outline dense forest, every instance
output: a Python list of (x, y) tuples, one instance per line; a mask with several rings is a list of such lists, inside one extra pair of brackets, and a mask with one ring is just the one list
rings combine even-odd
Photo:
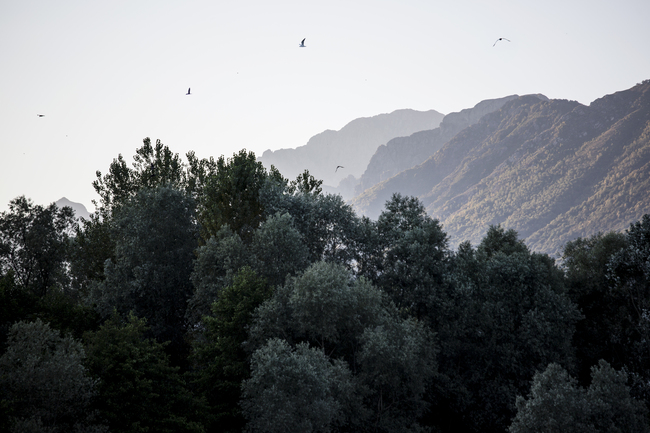
[(455, 250), (439, 221), (429, 217), (419, 199), (394, 193), (376, 220), (360, 217), (339, 196), (323, 193), (320, 182), (306, 171), (294, 180), (285, 179), (276, 168), (266, 169), (245, 149), (229, 158), (199, 159), (191, 151), (184, 160), (161, 143), (145, 139), (130, 165), (121, 155), (92, 184), (99, 197), (91, 219), (78, 221), (70, 208), (37, 205), (25, 197), (14, 198), (0, 218), (0, 431), (29, 432), (647, 432), (650, 387), (650, 214), (632, 223), (624, 233), (608, 232), (566, 243), (561, 261), (530, 250), (515, 231), (491, 225), (480, 243), (460, 242)]

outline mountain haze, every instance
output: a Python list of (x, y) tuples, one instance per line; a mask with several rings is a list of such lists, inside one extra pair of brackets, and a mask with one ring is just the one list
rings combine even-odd
[(566, 242), (580, 236), (587, 236), (603, 231), (624, 229), (650, 211), (650, 80), (630, 89), (603, 97), (586, 106), (574, 101), (560, 100), (541, 100), (535, 96), (523, 96), (510, 101), (499, 110), (486, 115), (477, 123), (461, 131), (425, 162), (400, 173), (357, 196), (352, 202), (357, 211), (376, 219), (386, 201), (395, 192), (419, 197), (431, 215), (439, 219), (455, 245), (465, 240), (478, 243), (490, 224), (499, 224), (517, 230), (533, 250), (557, 254)]
[(438, 128), (418, 132), (406, 137), (397, 137), (380, 146), (372, 157), (366, 169), (355, 188), (355, 196), (378, 183), (391, 177), (402, 171), (418, 165), (426, 160), (463, 129), (477, 122), (485, 115), (499, 109), (507, 102), (519, 96), (513, 95), (502, 98), (482, 101), (471, 108), (448, 114), (443, 119)]
[[(364, 172), (371, 158), (379, 146), (398, 136), (408, 136), (415, 132), (436, 128), (445, 116), (435, 110), (421, 111), (405, 109), (371, 117), (355, 119), (347, 124), (339, 131), (327, 130), (312, 137), (306, 145), (293, 149), (266, 150), (259, 159), (268, 169), (273, 164), (286, 178), (293, 179), (307, 168), (316, 178), (323, 180), (325, 185), (338, 186), (340, 181), (351, 175), (357, 178)], [(336, 171), (337, 166), (345, 167)]]
[(78, 218), (84, 217), (83, 218), (88, 220), (90, 217), (90, 213), (83, 204), (70, 201), (65, 197), (63, 197), (55, 202), (56, 206), (60, 208), (67, 206), (72, 208), (75, 213), (75, 216)]

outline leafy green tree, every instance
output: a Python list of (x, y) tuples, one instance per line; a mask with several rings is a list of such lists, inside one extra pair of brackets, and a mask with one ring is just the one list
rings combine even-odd
[(54, 203), (47, 207), (35, 205), (23, 196), (12, 200), (9, 211), (0, 214), (0, 303), (0, 348), (4, 347), (9, 327), (19, 320), (32, 321), (39, 317), (55, 328), (67, 332), (71, 332), (78, 337), (86, 330), (96, 326), (97, 320), (91, 309), (78, 304), (81, 294), (71, 283), (70, 262), (72, 256), (70, 245), (71, 236), (76, 227), (75, 217), (70, 207), (59, 209)]
[(580, 317), (578, 310), (566, 295), (562, 272), (548, 256), (529, 252), (519, 247), (516, 239), (501, 236), (501, 242), (490, 242), (492, 254), (486, 254), (481, 245), (474, 251), (468, 243), (461, 245), (454, 260), (453, 273), (449, 276), (451, 290), (429, 308), (433, 330), (437, 332), (440, 348), (438, 359), (440, 381), (431, 397), (436, 403), (430, 420), (444, 429), (456, 428), (466, 431), (497, 432), (506, 428), (514, 414), (515, 396), (525, 392), (535, 372), (552, 362), (573, 368), (574, 358), (572, 339), (576, 323)]
[(404, 320), (388, 321), (383, 325), (372, 328), (366, 328), (360, 339), (362, 348), (359, 354), (359, 363), (360, 369), (359, 380), (364, 386), (363, 398), (366, 408), (373, 408), (367, 421), (369, 425), (363, 430), (371, 432), (389, 432), (418, 431), (421, 427), (418, 422), (429, 407), (424, 396), (437, 372), (435, 346), (430, 328), (412, 318)]
[(247, 330), (254, 310), (264, 301), (271, 296), (271, 289), (265, 279), (261, 278), (249, 267), (243, 267), (235, 276), (231, 285), (224, 288), (212, 306), (212, 314), (203, 318), (205, 331), (201, 338), (195, 339), (193, 356), (197, 389), (206, 397), (211, 413), (208, 431), (238, 432), (242, 430), (244, 422), (239, 405), (242, 381), (250, 377), (249, 358), (242, 345), (247, 338)]
[(97, 211), (87, 220), (83, 220), (74, 237), (71, 265), (74, 286), (85, 293), (93, 282), (104, 279), (104, 265), (107, 260), (115, 261), (116, 240), (113, 235), (115, 230), (113, 216), (116, 210), (131, 199), (142, 189), (154, 189), (161, 186), (170, 186), (181, 191), (198, 201), (202, 195), (207, 179), (216, 173), (216, 164), (213, 158), (205, 159), (198, 159), (193, 151), (187, 153), (187, 164), (181, 158), (158, 140), (153, 146), (149, 138), (145, 138), (141, 147), (137, 149), (130, 167), (120, 154), (111, 164), (107, 174), (103, 175), (100, 171), (96, 172), (97, 179), (92, 184), (99, 197), (99, 203), (94, 201)]
[[(344, 361), (353, 376), (354, 386), (351, 399), (344, 408), (346, 428), (352, 431), (371, 431), (394, 432), (417, 428), (419, 419), (427, 407), (424, 391), (433, 379), (435, 372), (435, 347), (432, 335), (423, 324), (412, 319), (400, 319), (395, 307), (384, 294), (364, 278), (355, 278), (343, 265), (329, 262), (316, 262), (301, 274), (288, 280), (284, 286), (276, 287), (272, 297), (256, 310), (245, 347), (254, 354), (270, 339), (278, 338), (293, 348), (305, 343), (320, 351), (331, 360)], [(263, 383), (273, 386), (267, 377)]]
[(254, 233), (250, 249), (257, 259), (253, 264), (261, 275), (267, 279), (272, 286), (283, 284), (287, 275), (294, 275), (298, 272), (304, 270), (308, 264), (308, 251), (302, 240), (302, 234), (294, 227), (293, 218), (287, 213), (282, 215), (278, 214), (268, 217)]
[(185, 349), (184, 338), (186, 305), (193, 291), (190, 279), (193, 264), (194, 250), (197, 245), (197, 231), (193, 213), (193, 200), (183, 192), (170, 187), (159, 187), (155, 189), (142, 189), (118, 210), (115, 216), (116, 259), (107, 261), (105, 267), (105, 280), (98, 282), (92, 287), (91, 298), (104, 318), (109, 317), (115, 309), (125, 318), (131, 310), (139, 317), (146, 318), (152, 333), (159, 342), (172, 341), (169, 350), (180, 355)]
[(626, 300), (620, 291), (612, 290), (612, 285), (608, 275), (608, 263), (613, 255), (626, 246), (625, 234), (611, 232), (604, 234), (600, 233), (589, 238), (579, 238), (565, 244), (563, 256), (563, 265), (566, 275), (567, 293), (583, 314), (583, 319), (577, 323), (574, 339), (578, 364), (578, 379), (585, 384), (589, 379), (591, 366), (597, 363), (599, 359), (605, 359), (619, 368), (626, 364), (626, 357), (629, 352), (624, 345), (625, 339), (620, 339), (622, 327), (630, 322), (626, 314), (620, 314), (626, 311)]
[(254, 257), (239, 235), (233, 232), (228, 225), (223, 225), (219, 231), (196, 250), (196, 258), (191, 276), (195, 290), (188, 303), (188, 310), (186, 315), (192, 327), (200, 322), (203, 317), (211, 314), (211, 306), (217, 299), (220, 291), (231, 284), (234, 276), (239, 269), (245, 266), (249, 266), (257, 268)]
[(305, 269), (308, 264), (308, 252), (301, 235), (294, 226), (292, 217), (287, 214), (277, 214), (268, 217), (253, 234), (250, 244), (246, 245), (239, 235), (231, 231), (228, 225), (224, 225), (219, 231), (197, 250), (197, 257), (192, 275), (192, 280), (196, 289), (189, 302), (188, 317), (191, 323), (198, 323), (202, 317), (209, 314), (212, 303), (218, 299), (221, 290), (232, 283), (233, 276), (244, 266), (250, 267), (267, 280), (271, 286), (283, 284), (287, 275), (293, 275)]
[[(153, 188), (163, 185), (170, 185), (182, 190), (188, 184), (185, 169), (185, 165), (179, 155), (175, 154), (158, 140), (153, 146), (149, 137), (143, 139), (143, 145), (137, 149), (134, 158), (133, 168), (129, 167), (121, 154), (111, 163), (107, 174), (103, 176), (100, 171), (95, 172), (97, 179), (93, 182), (93, 186), (100, 198), (100, 207), (111, 212), (117, 206), (128, 201), (132, 197), (142, 188)], [(209, 162), (201, 163), (192, 152), (191, 157), (194, 177), (200, 177), (202, 169), (209, 169)], [(191, 185), (196, 186), (197, 182), (193, 181)]]
[(102, 432), (107, 430), (94, 417), (95, 413), (91, 409), (91, 404), (96, 394), (97, 382), (88, 375), (83, 363), (85, 356), (83, 346), (69, 335), (62, 337), (58, 331), (50, 328), (48, 324), (38, 319), (34, 322), (18, 322), (10, 328), (7, 351), (0, 358), (0, 389), (4, 390), (3, 403), (9, 406), (10, 432), (64, 432), (75, 431)]
[(147, 330), (145, 319), (139, 319), (131, 313), (125, 322), (116, 312), (96, 331), (85, 334), (84, 339), (88, 356), (86, 362), (89, 372), (98, 382), (98, 395), (95, 406), (106, 421), (111, 431), (129, 433), (152, 432), (202, 432), (203, 428), (200, 422), (204, 416), (205, 407), (201, 400), (193, 396), (185, 384), (178, 367), (172, 367), (163, 345), (152, 339), (144, 338)]
[(308, 341), (313, 346), (323, 349), (328, 356), (345, 358), (352, 363), (360, 347), (359, 339), (365, 328), (382, 324), (386, 319), (386, 300), (383, 294), (364, 279), (353, 279), (351, 274), (342, 265), (328, 262), (318, 262), (313, 264), (301, 274), (287, 281), (285, 285), (275, 289), (272, 297), (257, 309), (250, 330), (249, 347), (254, 350), (270, 338), (281, 338), (294, 345), (301, 341)]
[[(611, 329), (610, 333), (611, 337), (624, 351), (624, 364), (629, 371), (634, 373), (637, 388), (634, 392), (642, 396), (650, 405), (650, 249), (650, 215), (646, 214), (641, 220), (630, 225), (625, 234), (626, 246), (612, 255), (607, 265), (608, 269), (607, 276), (611, 285), (611, 292), (614, 296), (618, 307), (616, 327)], [(620, 360), (620, 356), (613, 359)]]
[(291, 431), (310, 432), (334, 432), (344, 421), (345, 403), (352, 391), (352, 380), (350, 372), (345, 363), (340, 361), (331, 361), (320, 349), (310, 348), (308, 344), (302, 343), (293, 348), (282, 339), (270, 339), (265, 345), (254, 353), (251, 363), (252, 375), (242, 385), (243, 394), (242, 409), (248, 421), (247, 431), (283, 432)]
[(231, 229), (245, 240), (249, 240), (253, 232), (263, 220), (263, 206), (260, 200), (260, 192), (268, 176), (261, 162), (257, 161), (254, 153), (242, 150), (237, 154), (233, 154), (232, 158), (226, 159), (222, 156), (218, 158), (216, 165), (216, 173), (207, 179), (200, 203), (199, 217), (203, 231), (203, 238), (207, 239), (217, 233), (222, 226), (227, 224)]
[(444, 276), (448, 271), (450, 254), (447, 235), (443, 232), (439, 222), (428, 216), (423, 206), (418, 199), (395, 194), (386, 204), (386, 208), (380, 215), (376, 223), (365, 220), (366, 229), (361, 231), (364, 245), (360, 250), (360, 273), (366, 276), (390, 295), (397, 307), (405, 313), (420, 318), (427, 317), (427, 305), (431, 304), (445, 284)]
[(10, 201), (9, 210), (0, 214), (0, 273), (4, 275), (11, 270), (17, 283), (37, 296), (45, 296), (51, 287), (66, 288), (68, 284), (68, 275), (66, 270), (69, 237), (76, 225), (73, 210), (68, 207), (59, 208), (53, 203), (47, 207), (35, 205), (29, 200), (22, 196)]
[(291, 195), (296, 192), (304, 194), (309, 194), (318, 195), (322, 193), (321, 185), (323, 184), (323, 180), (318, 180), (311, 175), (308, 170), (304, 169), (303, 173), (299, 174), (295, 180), (290, 182), (289, 185), (288, 191)]
[[(358, 219), (350, 205), (347, 205), (340, 195), (322, 194), (319, 188), (320, 183), (305, 172), (294, 182), (288, 183), (272, 168), (268, 180), (260, 191), (260, 198), (264, 207), (264, 214), (266, 218), (278, 214), (288, 213), (293, 219), (293, 226), (301, 233), (303, 242), (309, 250), (308, 261), (312, 263), (323, 260), (341, 263), (351, 268), (356, 258)], [(305, 180), (306, 175), (309, 180)]]
[(495, 254), (500, 252), (506, 255), (510, 255), (516, 253), (529, 253), (529, 251), (523, 240), (518, 239), (518, 233), (512, 229), (506, 230), (499, 225), (495, 226), (491, 225), (478, 247), (477, 252), (485, 256), (489, 259)]
[(591, 368), (592, 383), (586, 390), (579, 386), (576, 379), (572, 378), (563, 367), (553, 363), (548, 366), (545, 371), (534, 376), (528, 399), (517, 397), (517, 414), (508, 430), (512, 433), (543, 432), (621, 432), (649, 432), (646, 417), (647, 410), (642, 403), (633, 399), (630, 395), (630, 390), (626, 385), (627, 375), (624, 371), (617, 372), (607, 363), (601, 360), (597, 366)]

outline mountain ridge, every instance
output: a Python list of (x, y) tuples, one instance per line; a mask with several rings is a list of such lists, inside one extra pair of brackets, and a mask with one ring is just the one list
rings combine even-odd
[[(338, 131), (326, 130), (311, 137), (305, 145), (292, 149), (267, 150), (258, 159), (268, 168), (273, 164), (286, 178), (293, 179), (307, 169), (317, 178), (323, 181), (325, 185), (335, 187), (348, 176), (359, 177), (366, 168), (368, 162), (379, 146), (396, 137), (409, 135), (413, 132), (436, 128), (445, 116), (434, 110), (420, 111), (408, 109), (403, 109), (370, 117), (359, 118), (351, 121)], [(336, 166), (343, 166), (343, 169), (335, 170)]]
[(455, 245), (465, 240), (478, 243), (490, 224), (500, 224), (518, 231), (532, 249), (558, 255), (563, 244), (578, 236), (588, 236), (600, 231), (621, 230), (650, 210), (648, 177), (650, 173), (650, 80), (630, 89), (600, 98), (588, 106), (572, 101), (555, 99), (544, 101), (523, 97), (508, 102), (498, 111), (488, 114), (475, 124), (463, 130), (426, 161), (384, 181), (353, 199), (351, 203), (357, 212), (376, 218), (386, 200), (395, 192), (419, 197), (430, 214), (440, 220)]

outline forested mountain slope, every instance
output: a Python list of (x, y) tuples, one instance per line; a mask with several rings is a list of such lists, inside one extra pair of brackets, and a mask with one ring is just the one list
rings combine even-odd
[[(365, 170), (370, 159), (379, 146), (396, 137), (409, 135), (415, 132), (436, 128), (445, 116), (435, 110), (423, 111), (404, 109), (367, 118), (354, 119), (338, 131), (327, 130), (312, 137), (306, 145), (293, 149), (268, 150), (258, 159), (268, 168), (273, 164), (286, 177), (293, 179), (307, 168), (316, 178), (323, 180), (325, 185), (337, 186), (341, 180), (349, 176), (359, 177)], [(344, 169), (335, 170), (340, 164)]]
[(438, 128), (418, 132), (406, 137), (397, 137), (380, 146), (372, 157), (355, 190), (357, 196), (367, 189), (372, 187), (378, 183), (414, 166), (421, 164), (438, 150), (458, 133), (467, 127), (477, 122), (485, 115), (499, 109), (507, 102), (518, 97), (518, 94), (501, 98), (481, 101), (473, 107), (446, 115)]
[(525, 96), (509, 102), (500, 110), (484, 116), (478, 123), (460, 132), (428, 160), (385, 181), (355, 198), (352, 203), (357, 210), (373, 218), (377, 217), (384, 203), (395, 192), (419, 197), (431, 215), (439, 219), (455, 244), (468, 240), (477, 244), (490, 224), (499, 224), (516, 230), (534, 250), (555, 254), (568, 241), (579, 236), (589, 236), (600, 231), (621, 230), (650, 210), (650, 80), (629, 89), (603, 97), (586, 106), (574, 101), (558, 100), (541, 101), (534, 96)]

